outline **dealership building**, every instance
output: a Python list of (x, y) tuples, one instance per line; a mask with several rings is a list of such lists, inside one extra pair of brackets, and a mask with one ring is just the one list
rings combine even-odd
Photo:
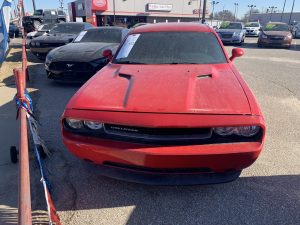
[[(183, 22), (198, 21), (200, 16), (202, 17), (203, 3), (204, 0), (77, 0), (68, 4), (68, 6), (70, 21), (82, 21), (91, 22), (95, 18), (98, 26), (116, 25), (121, 26), (131, 26), (137, 23), (146, 23), (169, 22)], [(210, 10), (210, 1), (207, 1), (206, 13), (206, 17), (208, 17)]]
[(287, 13), (254, 13), (250, 15), (249, 21), (258, 21), (263, 25), (271, 21), (274, 22), (282, 22), (290, 24), (292, 24), (300, 21), (300, 12), (293, 12), (292, 14), (289, 12), (285, 12)]

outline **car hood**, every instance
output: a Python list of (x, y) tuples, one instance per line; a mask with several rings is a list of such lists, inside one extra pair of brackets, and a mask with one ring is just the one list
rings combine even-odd
[(53, 61), (78, 61), (82, 62), (83, 61), (88, 62), (97, 59), (102, 58), (102, 52), (107, 49), (111, 49), (114, 53), (116, 50), (119, 44), (117, 43), (95, 43), (90, 42), (86, 43), (71, 43), (53, 50), (49, 53), (52, 58)]
[(232, 33), (236, 32), (239, 33), (243, 31), (240, 29), (219, 29), (218, 32), (221, 33)]
[(292, 33), (289, 31), (263, 31), (263, 33), (269, 36), (286, 36)]
[(245, 27), (245, 29), (252, 30), (259, 30), (261, 28), (259, 27)]
[(109, 111), (143, 112), (152, 113), (186, 113), (209, 114), (251, 114), (250, 108), (247, 97), (241, 85), (232, 70), (230, 64), (208, 65), (122, 65), (108, 64), (91, 79), (76, 93), (67, 106), (68, 109), (79, 109)]
[(36, 38), (35, 37), (35, 41), (38, 41), (42, 43), (68, 43), (72, 41), (74, 41), (72, 40), (78, 36), (75, 34), (61, 34), (51, 35), (47, 34), (49, 35), (43, 35)]

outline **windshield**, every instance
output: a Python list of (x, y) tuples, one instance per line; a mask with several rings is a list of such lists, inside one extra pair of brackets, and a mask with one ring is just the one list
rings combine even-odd
[(213, 33), (195, 32), (148, 32), (150, 33), (133, 34), (128, 37), (117, 54), (114, 63), (121, 64), (213, 64), (226, 63), (227, 61), (220, 45), (217, 39)]
[(79, 24), (73, 23), (74, 24), (66, 23), (60, 23), (53, 27), (49, 33), (52, 34), (62, 33), (71, 34), (77, 34), (83, 30), (84, 29), (84, 25), (83, 24)]
[(259, 27), (259, 24), (257, 23), (248, 23), (244, 26), (249, 27)]
[(56, 24), (45, 24), (41, 25), (38, 29), (38, 31), (46, 30), (47, 32), (47, 30), (51, 30), (55, 25)]
[(270, 23), (266, 25), (263, 29), (265, 31), (289, 31), (289, 26), (286, 24), (280, 24)]
[(223, 22), (220, 27), (220, 29), (242, 29), (242, 24), (240, 23)]
[(121, 41), (121, 30), (117, 29), (89, 29), (91, 30), (83, 31), (81, 32), (74, 42), (95, 42), (114, 43), (120, 43)]

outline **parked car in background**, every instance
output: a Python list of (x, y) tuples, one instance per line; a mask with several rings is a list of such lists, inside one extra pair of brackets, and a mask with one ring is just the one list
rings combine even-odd
[(109, 61), (108, 59), (102, 56), (103, 52), (107, 49), (111, 49), (114, 54), (119, 45), (129, 31), (128, 29), (119, 27), (102, 27), (100, 28), (91, 28), (81, 32), (77, 38), (72, 43), (55, 49), (48, 53), (45, 63), (45, 68), (49, 79), (71, 82), (80, 82), (88, 80), (91, 77), (99, 70), (103, 68)]
[(46, 10), (38, 9), (40, 10), (36, 10), (33, 15), (29, 16), (24, 16), (22, 22), (26, 33), (32, 32), (37, 30), (42, 24), (47, 23), (55, 23), (66, 22), (66, 17), (65, 13), (61, 10), (51, 9), (44, 9)]
[(9, 37), (12, 38), (19, 37), (20, 35), (20, 30), (14, 23), (10, 23), (9, 26)]
[(114, 56), (110, 49), (103, 52), (111, 62), (90, 79), (72, 98), (66, 107), (62, 119), (62, 134), (64, 143), (69, 150), (78, 157), (91, 163), (94, 172), (124, 180), (152, 184), (199, 184), (229, 182), (238, 178), (242, 170), (252, 164), (258, 157), (263, 147), (265, 134), (265, 123), (260, 109), (251, 91), (232, 62), (235, 58), (243, 55), (243, 49), (234, 48), (230, 59), (212, 28), (207, 26), (193, 23), (158, 23), (138, 27), (132, 30)]
[(293, 25), (292, 31), (293, 37), (296, 38), (300, 38), (300, 23), (296, 24), (294, 27)]
[(50, 32), (50, 30), (57, 24), (51, 23), (49, 24), (44, 24), (39, 27), (37, 31), (34, 31), (27, 34), (26, 39), (26, 48), (30, 48), (30, 44), (31, 40), (35, 38), (43, 35)]
[(271, 22), (267, 24), (266, 25), (266, 26), (262, 28), (262, 30), (259, 36), (258, 41), (257, 43), (258, 47), (271, 46), (276, 46), (290, 48), (292, 41), (293, 37), (288, 25), (286, 23), (276, 22)]
[(94, 27), (89, 23), (77, 22), (67, 22), (65, 23), (61, 23), (57, 24), (51, 29), (49, 33), (33, 39), (30, 44), (30, 48), (31, 52), (39, 58), (44, 59), (48, 53), (50, 51), (55, 48), (59, 47), (71, 42), (77, 37), (80, 32), (88, 28)]
[(233, 44), (242, 45), (243, 41), (244, 43), (245, 36), (245, 32), (243, 23), (239, 22), (230, 22), (226, 21), (222, 23), (217, 31), (216, 31), (220, 38), (224, 44)]
[(248, 36), (254, 36), (258, 37), (260, 33), (261, 27), (260, 23), (258, 22), (248, 22), (250, 23), (246, 23), (245, 26), (245, 32), (246, 30), (245, 35)]

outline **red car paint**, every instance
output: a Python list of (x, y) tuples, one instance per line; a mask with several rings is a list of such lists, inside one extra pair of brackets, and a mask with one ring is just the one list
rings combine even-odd
[[(235, 67), (229, 59), (220, 40), (214, 31), (207, 26), (189, 23), (145, 25), (134, 29), (131, 33), (174, 31), (213, 32), (226, 55), (227, 63), (220, 64), (174, 65), (125, 65), (110, 63), (85, 84), (73, 97), (67, 106), (62, 118), (71, 118), (83, 120), (99, 121), (105, 123), (135, 127), (158, 128), (198, 128), (234, 126), (260, 126), (262, 131), (261, 138), (256, 141), (246, 142), (172, 145), (143, 144), (119, 140), (114, 140), (101, 137), (84, 136), (71, 132), (63, 127), (63, 140), (67, 148), (78, 157), (102, 165), (108, 162), (123, 166), (119, 169), (134, 172), (135, 168), (145, 168), (150, 169), (150, 173), (156, 174), (155, 169), (169, 169), (210, 168), (209, 173), (225, 173), (229, 171), (239, 171), (251, 165), (258, 157), (263, 147), (265, 135), (265, 123), (260, 109), (251, 91)], [(117, 74), (130, 74), (130, 78), (121, 76)]]

